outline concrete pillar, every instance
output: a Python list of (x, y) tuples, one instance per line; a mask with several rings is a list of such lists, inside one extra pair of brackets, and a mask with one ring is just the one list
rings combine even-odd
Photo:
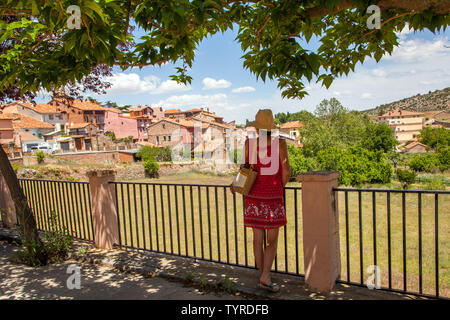
[(16, 225), (17, 219), (16, 217), (15, 206), (10, 193), (9, 189), (3, 176), (0, 173), (0, 207), (1, 215), (3, 226), (8, 228), (12, 228)]
[(114, 185), (108, 182), (115, 181), (115, 172), (112, 170), (92, 170), (87, 172), (89, 178), (92, 209), (92, 214), (94, 237), (96, 247), (103, 249), (112, 249), (114, 244), (119, 244), (119, 232), (117, 222), (116, 195)]
[(305, 273), (305, 281), (308, 286), (315, 290), (325, 292), (330, 291), (334, 287), (335, 281), (339, 278), (341, 270), (340, 253), (338, 207), (337, 199), (334, 195), (333, 188), (338, 186), (338, 181), (339, 173), (327, 171), (311, 171), (297, 176), (297, 181), (302, 182), (302, 205), (303, 227), (303, 238)]

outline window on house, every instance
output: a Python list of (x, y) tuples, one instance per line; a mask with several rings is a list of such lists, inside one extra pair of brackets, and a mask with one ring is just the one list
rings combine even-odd
[(166, 141), (166, 136), (165, 137), (164, 135), (163, 140)]
[(54, 119), (54, 116), (53, 115), (49, 115), (49, 119), (52, 120)]
[(162, 124), (162, 128), (165, 129), (165, 124)]
[(159, 136), (156, 136), (156, 144), (159, 144)]
[(168, 136), (168, 141), (171, 141), (171, 136)]

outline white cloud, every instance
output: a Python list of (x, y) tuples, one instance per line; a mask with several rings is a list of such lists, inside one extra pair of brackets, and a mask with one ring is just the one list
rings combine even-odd
[(444, 46), (447, 39), (438, 39), (434, 41), (428, 41), (420, 39), (414, 39), (410, 40), (399, 40), (399, 46), (394, 48), (392, 55), (386, 54), (383, 58), (387, 60), (392, 60), (396, 62), (419, 62), (427, 60), (439, 58), (443, 57), (447, 55), (449, 50)]
[(372, 70), (372, 74), (377, 77), (381, 77), (382, 78), (386, 76), (387, 74), (388, 73), (381, 68), (377, 68), (377, 69)]
[(250, 86), (246, 86), (244, 87), (240, 87), (232, 90), (233, 93), (243, 93), (254, 92), (256, 89)]
[(155, 107), (172, 108), (179, 108), (184, 109), (196, 107), (197, 108), (201, 107), (206, 108), (210, 108), (210, 111), (216, 112), (218, 114), (224, 116), (230, 120), (236, 119), (236, 114), (225, 114), (224, 111), (233, 111), (247, 109), (253, 107), (253, 104), (241, 101), (231, 102), (226, 94), (220, 93), (221, 94), (206, 95), (196, 94), (174, 95), (160, 101), (151, 105)]
[(150, 93), (153, 94), (161, 94), (179, 92), (186, 91), (190, 90), (190, 86), (180, 83), (175, 82), (177, 81), (172, 80), (169, 80), (162, 82), (160, 86), (158, 86), (155, 90)]
[(371, 93), (366, 93), (368, 92), (364, 93), (361, 95), (362, 100), (363, 99), (373, 99), (374, 97), (375, 96)]
[(161, 79), (153, 75), (151, 75), (141, 78), (141, 76), (136, 73), (117, 73), (112, 76), (105, 79), (113, 85), (107, 90), (107, 94), (116, 95), (143, 94), (143, 93), (154, 94), (161, 94), (179, 92), (190, 90), (192, 88), (183, 84), (179, 84), (173, 80), (166, 80), (161, 83)]
[(209, 90), (214, 89), (227, 88), (231, 86), (233, 84), (232, 83), (224, 79), (216, 80), (212, 78), (207, 77), (203, 79), (203, 86), (204, 84), (203, 90)]
[(404, 28), (399, 32), (395, 32), (396, 35), (401, 39), (407, 38), (406, 37), (406, 36), (416, 31), (412, 28), (410, 30), (409, 24), (406, 24)]
[(161, 100), (154, 105), (170, 108), (193, 107), (206, 107), (214, 105), (221, 107), (225, 106), (228, 103), (226, 94), (220, 93), (222, 94), (206, 95), (194, 94), (176, 95), (168, 97), (167, 99)]

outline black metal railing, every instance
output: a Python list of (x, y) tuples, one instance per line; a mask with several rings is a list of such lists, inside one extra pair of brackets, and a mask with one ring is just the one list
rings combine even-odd
[[(400, 190), (335, 188), (339, 204), (342, 266), (342, 274), (340, 282), (365, 286), (372, 271), (366, 268), (370, 266), (377, 266), (381, 283), (381, 289), (385, 290), (431, 297), (450, 297), (450, 291), (448, 266), (442, 265), (440, 258), (448, 259), (448, 244), (450, 240), (448, 226), (450, 219), (450, 191)], [(445, 222), (440, 228), (439, 221)]]
[[(243, 226), (244, 196), (230, 193), (229, 185), (178, 184), (113, 182), (116, 194), (116, 203), (118, 211), (119, 245), (123, 248), (149, 251), (170, 254), (232, 265), (255, 268), (253, 257), (250, 231)], [(302, 248), (299, 244), (299, 233), (301, 222), (301, 202), (299, 198), (300, 188), (288, 187), (285, 191), (285, 204), (287, 208), (289, 225), (280, 232), (279, 249), (274, 265), (274, 272), (302, 275), (304, 271), (302, 267)]]
[[(31, 179), (19, 179), (20, 184), (28, 201), (28, 204), (34, 213), (38, 229), (41, 231), (54, 231), (55, 227), (60, 227), (68, 234), (77, 239), (93, 242), (94, 238), (91, 209), (90, 190), (89, 182), (58, 181)], [(52, 213), (55, 213), (56, 223), (52, 219)]]
[[(369, 266), (377, 266), (380, 272), (381, 289), (391, 291), (428, 297), (441, 298), (450, 297), (449, 270), (448, 265), (450, 233), (448, 229), (450, 220), (450, 191), (335, 188), (339, 217), (342, 270), (339, 282), (366, 287), (370, 275)], [(255, 268), (252, 250), (252, 236), (249, 229), (244, 227), (244, 197), (230, 192), (229, 185), (110, 182), (115, 191), (119, 233), (119, 246), (125, 249), (157, 252), (251, 268)], [(36, 218), (39, 230), (49, 230), (50, 212), (56, 212), (59, 222), (76, 238), (89, 241), (94, 241), (89, 183), (45, 180), (19, 179), (20, 183)], [(278, 250), (272, 271), (300, 276), (304, 275), (303, 253), (301, 187), (286, 187), (284, 197), (288, 223), (280, 231)]]

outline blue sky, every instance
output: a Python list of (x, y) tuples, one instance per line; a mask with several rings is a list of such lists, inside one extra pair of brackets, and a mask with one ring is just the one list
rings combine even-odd
[(449, 31), (435, 34), (428, 31), (414, 32), (406, 28), (400, 34), (400, 45), (391, 56), (385, 56), (378, 64), (372, 59), (357, 67), (353, 73), (335, 80), (328, 90), (313, 82), (306, 87), (309, 95), (302, 100), (281, 98), (281, 92), (274, 81), (256, 81), (255, 76), (243, 68), (242, 52), (240, 46), (235, 40), (237, 30), (231, 31), (208, 38), (199, 45), (193, 66), (189, 73), (193, 78), (192, 84), (188, 86), (179, 85), (169, 80), (169, 76), (175, 73), (173, 64), (168, 64), (158, 67), (135, 68), (125, 71), (114, 68), (113, 78), (109, 79), (113, 84), (106, 95), (91, 95), (99, 101), (114, 101), (121, 105), (129, 104), (133, 105), (144, 104), (166, 108), (174, 108), (187, 109), (197, 107), (207, 107), (224, 117), (226, 121), (236, 120), (238, 124), (252, 119), (259, 108), (271, 108), (274, 114), (278, 112), (296, 112), (302, 110), (313, 111), (322, 99), (336, 97), (349, 109), (362, 110), (418, 94), (450, 86), (450, 49), (444, 46), (450, 46)]

